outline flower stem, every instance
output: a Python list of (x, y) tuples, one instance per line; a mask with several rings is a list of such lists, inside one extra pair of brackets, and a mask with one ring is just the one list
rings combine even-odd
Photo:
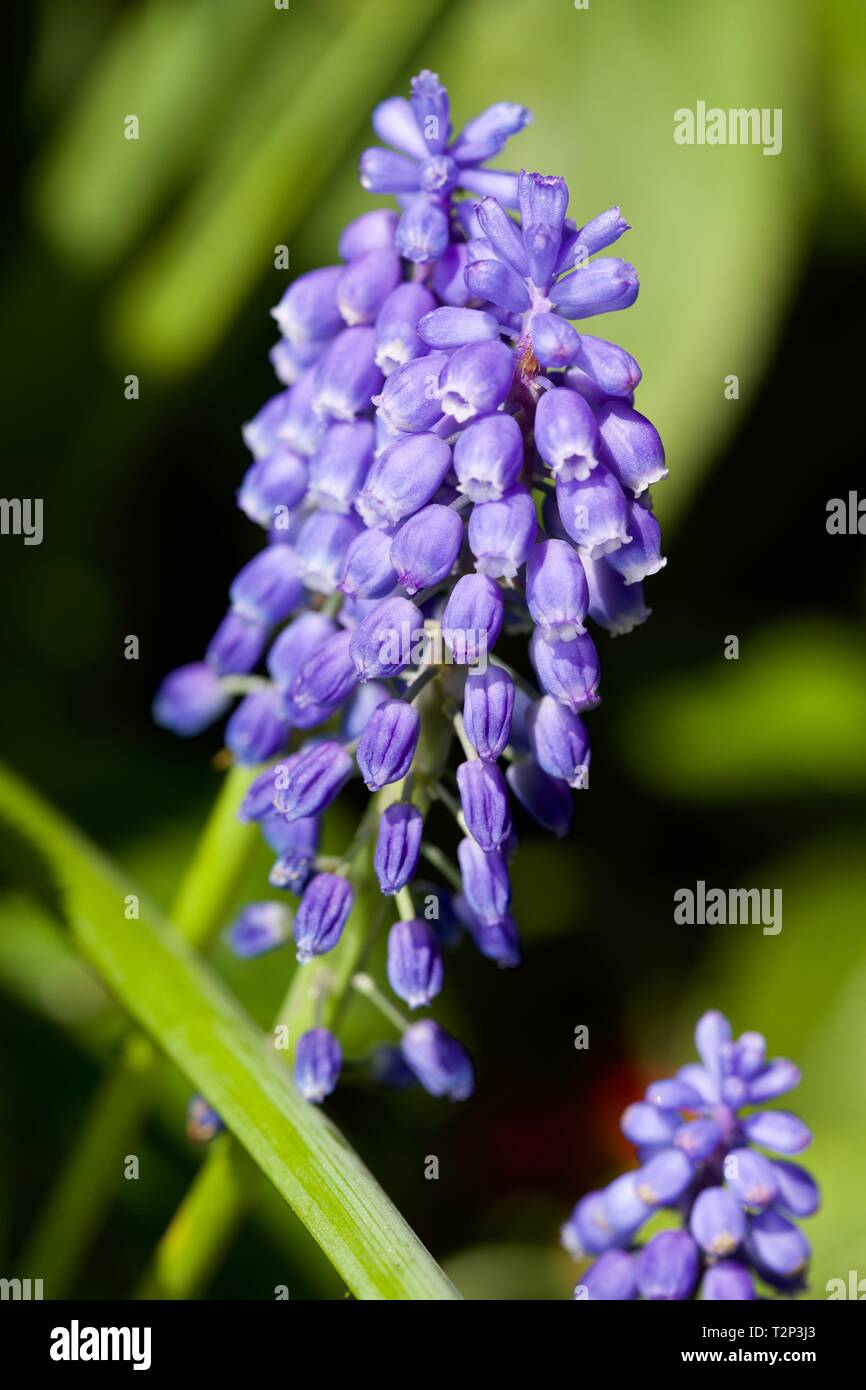
[(378, 988), (372, 978), (364, 973), (357, 973), (352, 980), (352, 987), (358, 992), (364, 995), (391, 1024), (402, 1034), (408, 1026), (407, 1022), (396, 1008)]
[(421, 853), (433, 867), (437, 869), (456, 892), (460, 892), (462, 888), (462, 881), (458, 869), (451, 862), (440, 848), (425, 840), (421, 843)]

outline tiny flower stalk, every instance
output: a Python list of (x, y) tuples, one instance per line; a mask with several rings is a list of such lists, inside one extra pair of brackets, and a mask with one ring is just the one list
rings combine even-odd
[[(234, 762), (260, 769), (240, 814), (258, 825), (274, 856), (269, 885), (289, 895), (301, 999), (323, 961), (359, 957), (352, 940), (360, 851), (384, 904), (390, 989), (411, 1010), (429, 1008), (448, 982), (443, 947), (463, 938), (499, 967), (514, 967), (521, 957), (509, 868), (523, 816), (562, 837), (570, 830), (574, 791), (587, 791), (590, 754), (587, 718), (601, 700), (600, 634), (624, 634), (647, 617), (643, 584), (666, 565), (649, 489), (667, 475), (661, 439), (635, 403), (641, 368), (624, 348), (582, 330), (583, 320), (627, 309), (638, 297), (638, 273), (611, 250), (630, 230), (618, 206), (586, 220), (573, 217), (566, 181), (557, 175), (487, 169), (531, 118), (525, 107), (500, 101), (458, 129), (446, 89), (433, 72), (413, 78), (409, 96), (387, 98), (372, 113), (377, 141), (360, 156), (359, 181), (373, 195), (393, 194), (400, 208), (365, 211), (339, 235), (337, 261), (295, 279), (271, 311), (281, 337), (270, 353), (278, 387), (241, 431), (252, 458), (239, 483), (237, 505), (262, 534), (263, 545), (230, 583), (204, 656), (166, 677), (153, 705), (157, 723), (189, 737), (224, 719), (227, 749)], [(472, 1090), (472, 1068), (457, 1042), (426, 1018), (412, 1024), (400, 1065), (432, 1094), (464, 1099)], [(329, 1096), (340, 1074), (338, 1027), (305, 1015), (298, 1084), (315, 1103)], [(373, 798), (359, 842), (325, 863), (318, 855), (323, 821), (347, 784), (358, 777)], [(288, 933), (287, 918), (258, 901), (235, 924), (229, 939), (241, 955), (277, 948)], [(424, 826), (433, 803), (446, 832), (440, 845)], [(445, 881), (419, 890), (427, 872)]]

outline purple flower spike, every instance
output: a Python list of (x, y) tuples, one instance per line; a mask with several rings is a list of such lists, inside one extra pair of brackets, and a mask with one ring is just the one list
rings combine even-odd
[(598, 432), (592, 408), (578, 394), (563, 387), (553, 387), (542, 395), (538, 403), (535, 426), (536, 442), (539, 452), (558, 480), (586, 479), (597, 464)]
[(413, 649), (423, 638), (424, 620), (420, 610), (407, 599), (396, 597), (383, 600), (358, 625), (352, 635), (350, 650), (360, 682), (395, 676), (413, 660)]
[(313, 408), (317, 416), (326, 421), (336, 420), (351, 421), (369, 408), (371, 397), (382, 388), (383, 375), (375, 360), (376, 346), (374, 329), (368, 325), (347, 328), (334, 339), (324, 356), (313, 370), (315, 383), (312, 399)]
[(501, 341), (475, 343), (459, 348), (446, 362), (439, 380), (438, 397), (444, 412), (460, 423), (497, 409), (505, 400), (512, 383), (514, 360), (511, 350)]
[(286, 445), (278, 445), (273, 452), (259, 459), (249, 467), (237, 492), (237, 505), (250, 520), (269, 530), (280, 517), (289, 517), (291, 512), (304, 498), (308, 482), (306, 461)]
[(285, 620), (303, 598), (303, 585), (298, 572), (298, 561), (291, 547), (286, 545), (273, 545), (260, 552), (238, 573), (230, 588), (230, 597), (233, 609), (243, 619), (264, 624), (274, 624)]
[(545, 691), (564, 704), (575, 714), (593, 708), (598, 702), (599, 661), (597, 652), (591, 637), (585, 633), (569, 642), (548, 642), (540, 630), (536, 629), (530, 641), (530, 656), (540, 682)]
[(406, 1029), (401, 1040), (401, 1052), (404, 1060), (423, 1087), (433, 1096), (459, 1100), (467, 1099), (474, 1092), (474, 1073), (470, 1057), (461, 1044), (431, 1019), (424, 1019)]
[(396, 922), (390, 930), (388, 940), (387, 963), (388, 980), (395, 994), (412, 1009), (429, 1004), (441, 989), (444, 975), (440, 944), (436, 935), (429, 924), (422, 920)]
[(405, 701), (393, 698), (379, 705), (373, 712), (360, 738), (357, 751), (358, 766), (369, 791), (378, 791), (381, 787), (400, 780), (408, 773), (416, 750), (420, 729), (420, 721), (416, 708)]
[(494, 923), (507, 916), (511, 899), (510, 882), (504, 856), (498, 851), (486, 852), (472, 839), (464, 838), (457, 849), (462, 878), (464, 894), (472, 912), (481, 922)]
[(598, 411), (598, 427), (601, 456), (624, 490), (638, 497), (652, 484), (667, 477), (664, 450), (658, 433), (649, 420), (621, 400), (608, 400)]
[(374, 858), (374, 865), (381, 892), (387, 895), (396, 894), (409, 883), (414, 875), (419, 855), (423, 829), (423, 817), (417, 809), (408, 803), (394, 802), (384, 810), (381, 818)]
[(349, 326), (373, 323), (389, 294), (400, 284), (402, 277), (400, 259), (392, 249), (371, 249), (352, 261), (342, 272), (336, 284), (336, 302), (343, 319)]
[(459, 435), (454, 448), (453, 462), (458, 481), (458, 490), (477, 503), (500, 500), (518, 479), (523, 465), (523, 440), (519, 426), (512, 416), (502, 413), (495, 413), (473, 422)]
[(585, 1273), (575, 1291), (575, 1297), (599, 1301), (633, 1301), (637, 1296), (635, 1257), (621, 1250), (611, 1250), (604, 1253)]
[[(646, 618), (641, 579), (663, 564), (652, 508), (634, 510), (634, 500), (665, 469), (659, 436), (633, 406), (641, 369), (623, 349), (575, 329), (569, 319), (624, 306), (637, 294), (637, 275), (613, 256), (587, 263), (628, 230), (617, 206), (587, 221), (567, 217), (569, 192), (561, 176), (483, 168), (530, 119), (524, 107), (499, 101), (454, 133), (447, 90), (426, 70), (413, 79), (410, 99), (388, 97), (372, 114), (378, 145), (361, 155), (361, 182), (371, 192), (396, 194), (400, 210), (378, 208), (352, 220), (338, 237), (340, 262), (295, 279), (272, 312), (280, 335), (267, 355), (280, 386), (242, 429), (252, 459), (237, 493), (238, 506), (265, 532), (265, 545), (231, 583), (231, 607), (206, 648), (206, 659), (169, 675), (154, 701), (157, 721), (188, 735), (227, 715), (242, 692), (223, 734), (236, 763), (265, 761), (240, 808), (240, 819), (257, 822), (271, 853), (270, 884), (304, 897), (296, 921), (300, 957), (308, 960), (337, 941), (351, 895), (339, 875), (316, 873), (322, 818), (349, 777), (360, 769), (370, 790), (398, 786), (418, 770), (422, 797), (453, 777), (457, 742), (469, 760), (459, 768), (462, 891), (416, 881), (424, 814), (407, 802), (380, 806), (374, 865), (382, 893), (432, 895), (444, 918), (395, 927), (402, 990), (415, 1004), (438, 990), (439, 954), (416, 958), (430, 939), (441, 949), (469, 935), (481, 954), (505, 968), (520, 963), (519, 933), (510, 913), (509, 859), (518, 851), (509, 793), (538, 824), (564, 836), (574, 815), (571, 786), (584, 786), (590, 746), (579, 713), (598, 702), (598, 655), (584, 625), (588, 616), (612, 633), (625, 632)], [(671, 1104), (667, 1138), (642, 1144), (638, 1160), (653, 1206), (636, 1196), (634, 1175), (603, 1193), (607, 1238), (596, 1254), (627, 1241), (689, 1163), (696, 1170), (691, 1192), (720, 1179), (728, 1146), (748, 1143), (737, 1110), (769, 1100), (796, 1083), (795, 1068), (767, 1057), (761, 1039), (747, 1034), (725, 1053), (717, 1076), (699, 1067), (698, 1099), (688, 1117)], [(461, 1046), (432, 1026), (408, 1034), (407, 1056), (427, 1087), (441, 1094), (469, 1095), (472, 1069)], [(316, 1101), (332, 1088), (340, 1063), (324, 1033), (299, 1073), (299, 1086)], [(799, 1211), (818, 1199), (795, 1170), (777, 1179), (779, 1209)], [(625, 1254), (588, 1276), (597, 1290), (634, 1290)], [(529, 646), (539, 689), (489, 657), (503, 630), (520, 671)], [(429, 845), (430, 868), (453, 873)], [(298, 752), (287, 739), (312, 734)]]
[(342, 1066), (342, 1052), (339, 1042), (329, 1030), (324, 1028), (315, 1028), (303, 1033), (298, 1040), (295, 1062), (295, 1082), (304, 1099), (312, 1103), (319, 1104), (336, 1089)]
[(584, 623), (589, 601), (587, 582), (581, 561), (570, 546), (562, 540), (551, 539), (534, 546), (527, 559), (526, 578), (526, 599), (531, 616), (540, 629), (546, 640), (569, 642), (584, 632)]
[(561, 838), (569, 832), (573, 815), (573, 803), (568, 786), (565, 782), (545, 772), (534, 757), (526, 757), (509, 765), (506, 776), (509, 787), (523, 807), (537, 824)]
[(546, 695), (532, 710), (529, 717), (530, 744), (540, 767), (552, 777), (560, 779), (573, 788), (585, 788), (588, 784), (590, 753), (589, 735), (579, 716), (557, 700)]
[(504, 606), (500, 590), (493, 580), (483, 575), (464, 575), (455, 585), (447, 602), (441, 621), (443, 639), (456, 663), (470, 666), (486, 660), (500, 634), (504, 617)]
[(236, 956), (243, 958), (252, 958), (278, 948), (289, 939), (290, 913), (281, 903), (270, 901), (249, 903), (225, 934), (225, 941)]
[(550, 293), (551, 302), (567, 318), (578, 319), (630, 307), (637, 298), (639, 287), (638, 275), (633, 266), (615, 257), (602, 257), (556, 283)]
[(154, 699), (152, 712), (154, 720), (159, 726), (183, 737), (195, 736), (222, 717), (229, 707), (230, 699), (224, 694), (216, 671), (206, 662), (197, 662), (180, 667), (165, 677)]
[(205, 653), (205, 661), (219, 675), (248, 673), (257, 665), (267, 644), (268, 636), (268, 625), (260, 621), (243, 617), (231, 609), (220, 624), (209, 643)]
[(333, 949), (338, 943), (352, 907), (353, 895), (350, 885), (343, 877), (329, 873), (320, 873), (310, 881), (298, 906), (293, 929), (299, 964), (305, 964)]
[(628, 543), (630, 539), (629, 530), (630, 511), (626, 497), (613, 474), (600, 463), (585, 480), (558, 480), (556, 487), (556, 502), (564, 529), (575, 544), (582, 558), (600, 559)]
[(467, 674), (464, 695), (463, 720), (466, 735), (479, 757), (486, 762), (495, 762), (502, 754), (510, 739), (515, 693), (513, 680), (506, 671), (490, 664), (485, 672)]
[(468, 526), (468, 539), (478, 573), (492, 577), (513, 578), (530, 553), (537, 531), (536, 511), (531, 495), (521, 487), (515, 485), (500, 500), (480, 503), (473, 507)]
[(418, 332), (419, 322), (435, 308), (436, 300), (430, 291), (422, 285), (410, 282), (398, 285), (387, 297), (378, 313), (375, 324), (376, 346), (376, 362), (387, 378), (397, 369), (427, 353), (427, 345)]
[(452, 349), (476, 342), (499, 340), (500, 324), (492, 314), (481, 311), (458, 307), (441, 307), (427, 314), (418, 325), (419, 336), (433, 349)]
[(393, 528), (364, 529), (349, 546), (337, 588), (349, 598), (379, 598), (391, 593), (397, 585), (397, 575), (391, 562), (390, 553), (394, 532)]
[(311, 461), (309, 475), (309, 499), (323, 509), (346, 513), (350, 511), (356, 496), (365, 481), (373, 456), (375, 437), (374, 427), (369, 420), (350, 423), (336, 423), (328, 429), (316, 454)]
[(654, 1300), (683, 1300), (691, 1297), (698, 1279), (698, 1256), (695, 1242), (687, 1231), (661, 1231), (650, 1240), (637, 1257), (637, 1281), (639, 1292), (643, 1298)]
[(341, 744), (328, 740), (310, 744), (287, 760), (281, 778), (276, 782), (275, 808), (290, 821), (318, 815), (330, 805), (352, 773), (353, 767), (352, 760)]
[(808, 1141), (808, 1132), (797, 1118), (780, 1110), (744, 1116), (738, 1112), (750, 1104), (748, 1082), (772, 1070), (780, 1076), (793, 1065), (781, 1058), (767, 1063), (765, 1039), (758, 1033), (746, 1033), (734, 1041), (729, 1021), (717, 1010), (709, 1010), (699, 1019), (694, 1036), (702, 1064), (682, 1066), (674, 1077), (654, 1082), (645, 1091), (645, 1101), (629, 1106), (622, 1118), (622, 1130), (638, 1150), (642, 1167), (613, 1181), (602, 1195), (591, 1193), (577, 1206), (562, 1233), (563, 1245), (577, 1257), (614, 1246), (629, 1247), (651, 1213), (661, 1206), (674, 1208), (683, 1227), (656, 1234), (637, 1254), (639, 1294), (646, 1299), (691, 1299), (700, 1280), (700, 1297), (709, 1300), (747, 1300), (756, 1298), (751, 1271), (788, 1294), (802, 1290), (810, 1246), (796, 1225), (783, 1214), (808, 1215), (818, 1208), (817, 1186), (809, 1174), (794, 1165), (772, 1161), (749, 1146), (755, 1144), (785, 1149)]
[(708, 1268), (701, 1283), (700, 1296), (703, 1301), (736, 1301), (755, 1300), (757, 1296), (752, 1280), (746, 1267), (734, 1260), (725, 1260)]
[(299, 277), (284, 293), (279, 303), (271, 311), (283, 337), (294, 345), (302, 345), (314, 341), (328, 341), (344, 327), (336, 295), (338, 285), (345, 272), (342, 266), (331, 266), (311, 271)]
[(284, 714), (281, 692), (275, 687), (252, 692), (242, 700), (228, 721), (225, 732), (226, 744), (238, 762), (244, 764), (253, 764), (261, 762), (274, 755), (285, 743), (290, 728)]
[(463, 524), (458, 513), (445, 505), (432, 504), (423, 508), (405, 522), (396, 533), (390, 551), (390, 558), (400, 583), (410, 595), (437, 584), (449, 575), (458, 557), (463, 539)]
[(462, 809), (467, 828), (483, 851), (500, 850), (511, 834), (511, 819), (506, 781), (495, 763), (474, 760), (461, 764), (456, 771)]
[(451, 463), (451, 450), (442, 439), (432, 433), (423, 433), (399, 439), (382, 453), (373, 463), (364, 486), (356, 501), (357, 509), (367, 526), (395, 525), (428, 503), (445, 478)]

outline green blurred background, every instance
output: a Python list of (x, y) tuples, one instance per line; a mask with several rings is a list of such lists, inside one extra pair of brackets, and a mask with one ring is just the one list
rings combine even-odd
[[(578, 799), (573, 841), (549, 841), (522, 823), (515, 910), (528, 946), (523, 970), (500, 974), (467, 949), (449, 961), (443, 1020), (471, 1045), (480, 1074), (477, 1098), (460, 1108), (347, 1083), (330, 1107), (385, 1189), (470, 1298), (568, 1298), (576, 1270), (557, 1249), (557, 1227), (581, 1192), (608, 1179), (626, 1158), (617, 1113), (653, 1077), (687, 1056), (694, 1018), (714, 1005), (803, 1067), (795, 1107), (816, 1131), (808, 1162), (824, 1186), (824, 1209), (809, 1225), (815, 1248), (811, 1294), (866, 1263), (866, 1212), (862, 1193), (866, 1036), (866, 677), (863, 537), (826, 534), (826, 503), (860, 484), (866, 439), (862, 407), (846, 395), (860, 360), (866, 266), (866, 7), (858, 0), (595, 0), (584, 10), (559, 0), (294, 0), (285, 12), (266, 0), (45, 0), (17, 10), (18, 41), (4, 53), (7, 210), (3, 221), (4, 495), (45, 498), (44, 544), (2, 537), (4, 755), (167, 904), (217, 786), (218, 735), (183, 745), (151, 727), (148, 702), (164, 670), (199, 655), (223, 610), (227, 582), (258, 544), (232, 500), (245, 460), (238, 427), (274, 388), (266, 356), (285, 273), (273, 270), (274, 245), (288, 245), (293, 275), (334, 259), (339, 227), (370, 204), (354, 176), (372, 105), (428, 65), (449, 85), (457, 124), (496, 99), (523, 102), (535, 116), (504, 162), (566, 174), (579, 222), (618, 201), (632, 226), (625, 252), (642, 276), (637, 306), (596, 329), (622, 342), (644, 367), (638, 404), (657, 424), (669, 449), (670, 480), (656, 491), (670, 565), (651, 585), (652, 620), (628, 639), (602, 643), (604, 706), (595, 714), (592, 792)], [(0, 1272), (10, 1272), (120, 1035), (119, 1017), (39, 903), (22, 894), (11, 873), (0, 901)], [(139, 1147), (147, 1180), (116, 1183), (105, 1226), (70, 1292), (96, 1299), (130, 1292), (201, 1159), (182, 1136), (186, 1083), (174, 1076)], [(206, 1292), (230, 1298), (268, 1298), (281, 1282), (298, 1298), (340, 1292), (333, 1276), (281, 1200), (264, 1191)], [(783, 153), (770, 159), (753, 147), (680, 147), (673, 142), (673, 112), (706, 105), (783, 108)], [(672, 893), (695, 883), (783, 889), (784, 928), (674, 926)], [(219, 949), (215, 961), (258, 1019), (270, 1018), (292, 968), (288, 952), (241, 967)], [(368, 1011), (353, 1007), (348, 1034), (360, 1050), (378, 1031)], [(261, 897), (268, 859), (263, 853), (245, 893)], [(140, 661), (123, 660), (125, 635), (140, 637)], [(123, 398), (127, 374), (140, 376), (140, 400)], [(122, 138), (128, 114), (140, 117), (140, 140)], [(578, 1024), (590, 1026), (590, 1050), (573, 1049)], [(740, 660), (723, 659), (725, 637), (739, 636)], [(439, 1181), (423, 1179), (428, 1154), (440, 1157)]]

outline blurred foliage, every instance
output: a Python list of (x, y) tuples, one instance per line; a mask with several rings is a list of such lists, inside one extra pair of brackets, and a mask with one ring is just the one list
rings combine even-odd
[[(244, 462), (236, 431), (272, 387), (265, 354), (274, 334), (266, 313), (286, 282), (272, 267), (275, 244), (289, 245), (292, 275), (333, 258), (340, 226), (370, 203), (355, 180), (356, 156), (370, 140), (368, 109), (427, 65), (448, 81), (456, 122), (503, 97), (530, 105), (535, 119), (502, 160), (566, 174), (577, 219), (619, 202), (634, 229), (624, 244), (643, 281), (635, 308), (594, 328), (635, 352), (645, 373), (638, 404), (661, 428), (672, 474), (656, 498), (670, 544), (670, 568), (652, 583), (653, 620), (626, 641), (602, 643), (605, 704), (595, 718), (592, 796), (578, 798), (574, 840), (554, 843), (522, 821), (514, 891), (528, 956), (523, 971), (500, 974), (466, 951), (449, 956), (444, 1019), (476, 1050), (481, 1087), (471, 1107), (442, 1109), (418, 1094), (383, 1095), (355, 1076), (335, 1096), (334, 1112), (393, 1199), (470, 1298), (567, 1297), (576, 1269), (556, 1248), (556, 1230), (575, 1198), (626, 1162), (616, 1116), (649, 1079), (689, 1054), (694, 1017), (712, 1004), (798, 1061), (805, 1080), (793, 1103), (817, 1134), (810, 1160), (826, 1198), (810, 1227), (816, 1248), (812, 1293), (866, 1261), (860, 1169), (864, 1120), (863, 852), (866, 684), (862, 539), (825, 535), (825, 500), (853, 488), (866, 444), (861, 413), (843, 388), (860, 351), (866, 210), (866, 10), (859, 0), (599, 0), (584, 11), (558, 0), (302, 0), (283, 12), (260, 0), (44, 0), (17, 15), (25, 30), (6, 85), (10, 124), (21, 133), (9, 161), (22, 206), (6, 225), (2, 327), (7, 344), (9, 494), (42, 493), (50, 528), (40, 551), (3, 549), (3, 646), (17, 658), (5, 691), (14, 760), (85, 824), (164, 909), (171, 901), (217, 780), (206, 771), (207, 740), (183, 749), (148, 727), (147, 701), (160, 672), (200, 650), (220, 616), (221, 591), (255, 544), (230, 504)], [(0, 898), (0, 1041), (14, 1059), (0, 1089), (0, 1189), (17, 1192), (0, 1216), (0, 1240), (17, 1250), (123, 1030), (123, 1019), (57, 929), (49, 893), (38, 903), (10, 891)], [(110, 1220), (77, 1287), (91, 1297), (133, 1288), (196, 1166), (181, 1134), (188, 1080), (168, 1067), (142, 1147), (152, 1180), (117, 1184)], [(286, 1281), (301, 1298), (335, 1293), (332, 1273), (274, 1192), (260, 1195), (212, 1292), (246, 1298)], [(696, 880), (783, 888), (784, 929), (673, 927), (672, 890)], [(674, 145), (673, 111), (702, 99), (709, 105), (783, 108), (784, 153)], [(212, 963), (261, 1027), (271, 1019), (292, 971), (288, 951), (244, 966), (216, 942)], [(361, 1057), (380, 1035), (374, 1012), (357, 1002), (346, 1015), (347, 1047)], [(264, 847), (223, 909), (268, 893)], [(125, 631), (141, 633), (143, 658), (134, 672), (117, 655)], [(119, 384), (129, 370), (142, 374), (142, 401), (123, 403)], [(351, 834), (351, 803), (328, 831), (337, 847)], [(439, 1183), (421, 1178), (428, 1153), (442, 1157)], [(576, 1024), (591, 1026), (590, 1052), (573, 1051)], [(140, 140), (122, 138), (128, 114), (140, 117)], [(721, 655), (729, 633), (740, 637), (739, 661)], [(723, 395), (728, 374), (739, 376), (739, 400)]]

